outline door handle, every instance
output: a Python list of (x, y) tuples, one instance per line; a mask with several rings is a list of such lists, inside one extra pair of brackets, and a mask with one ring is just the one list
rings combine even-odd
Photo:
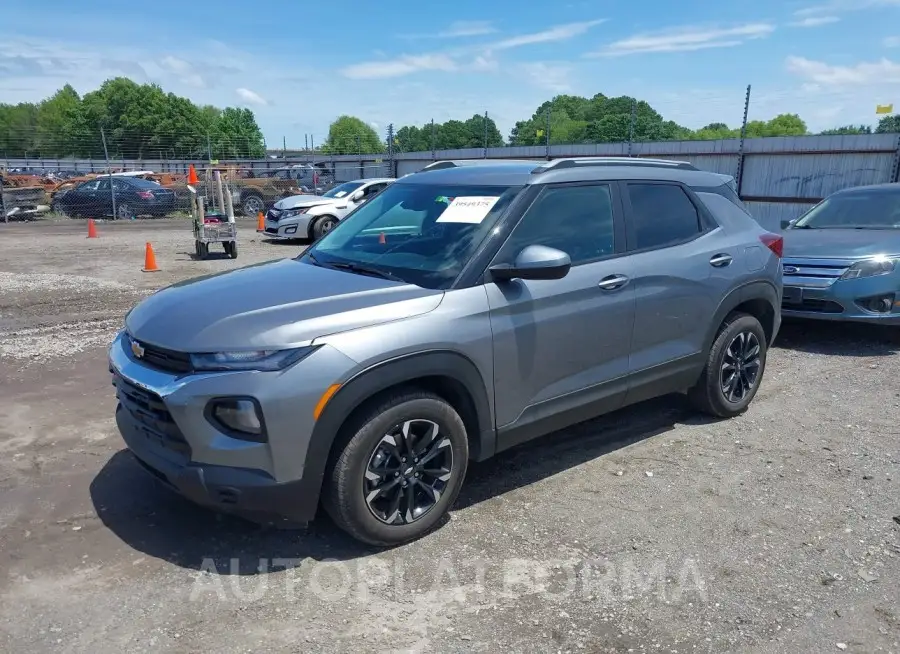
[(709, 262), (711, 266), (718, 267), (725, 267), (731, 264), (733, 260), (732, 256), (728, 254), (724, 253), (714, 255)]
[(620, 275), (611, 275), (602, 279), (598, 284), (600, 289), (606, 291), (616, 290), (624, 286), (629, 280), (628, 276)]

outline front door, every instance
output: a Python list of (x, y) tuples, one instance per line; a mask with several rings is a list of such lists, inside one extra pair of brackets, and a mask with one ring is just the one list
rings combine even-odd
[(546, 427), (558, 428), (620, 405), (626, 391), (630, 341), (635, 308), (630, 266), (624, 252), (624, 229), (615, 184), (591, 183), (550, 185), (542, 190), (491, 264), (511, 263), (524, 247), (535, 244), (557, 248), (569, 254), (573, 265), (566, 277), (558, 280), (516, 280), (486, 283), (493, 334), (495, 407), (500, 449), (530, 437), (530, 431), (547, 431)]

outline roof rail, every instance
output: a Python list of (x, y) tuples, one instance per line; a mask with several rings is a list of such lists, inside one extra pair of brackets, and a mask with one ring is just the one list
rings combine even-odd
[(463, 159), (459, 160), (443, 160), (434, 162), (427, 165), (418, 172), (437, 170), (467, 166), (490, 165), (516, 164), (529, 163), (536, 163), (535, 160), (523, 159)]
[(531, 172), (537, 174), (559, 169), (596, 166), (635, 166), (673, 168), (698, 171), (697, 167), (686, 161), (633, 157), (628, 157), (603, 156), (599, 157), (577, 157), (556, 159), (540, 165)]

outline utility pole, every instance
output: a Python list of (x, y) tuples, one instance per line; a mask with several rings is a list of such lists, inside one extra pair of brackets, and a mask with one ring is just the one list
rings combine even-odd
[(431, 120), (431, 147), (432, 161), (436, 160), (436, 150), (435, 129), (435, 125), (433, 117)]
[(101, 135), (104, 151), (107, 168), (108, 178), (110, 184), (110, 188), (112, 204), (112, 214), (114, 220), (116, 217), (116, 203), (115, 194), (111, 172), (107, 143), (104, 130), (101, 126)]
[(207, 132), (207, 139), (208, 159), (211, 165), (213, 159), (211, 151), (211, 142), (209, 132)]
[(483, 158), (487, 159), (488, 153), (488, 113), (486, 110), (484, 117), (484, 149)]
[(393, 123), (389, 124), (387, 129), (388, 151), (388, 156), (390, 175), (392, 177), (396, 177), (396, 173), (394, 165), (394, 130)]
[(740, 135), (737, 169), (735, 177), (737, 189), (737, 193), (740, 198), (741, 193), (744, 162), (744, 149), (751, 91), (751, 85), (748, 85), (746, 91), (743, 119)]
[(304, 136), (304, 149), (307, 154), (308, 154), (309, 150), (309, 135), (305, 133)]
[(633, 156), (632, 152), (632, 148), (634, 137), (635, 126), (636, 120), (636, 99), (632, 99), (631, 115), (630, 120), (629, 132), (628, 149), (628, 155), (629, 157)]
[(283, 159), (285, 159), (287, 158), (286, 153), (286, 138), (287, 137), (283, 136)]
[(550, 149), (550, 135), (551, 113), (550, 109), (548, 107), (546, 118), (545, 139), (546, 137), (546, 160), (549, 161), (551, 160)]

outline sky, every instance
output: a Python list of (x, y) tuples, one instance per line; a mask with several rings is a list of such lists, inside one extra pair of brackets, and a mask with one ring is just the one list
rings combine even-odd
[(301, 147), (307, 137), (321, 144), (333, 119), (342, 114), (358, 115), (383, 135), (389, 123), (399, 126), (466, 118), (488, 111), (505, 137), (515, 122), (529, 117), (541, 103), (557, 94), (631, 96), (647, 101), (665, 117), (694, 129), (712, 122), (740, 125), (747, 85), (751, 85), (749, 119), (767, 119), (779, 113), (798, 113), (813, 131), (848, 124), (875, 124), (875, 104), (900, 104), (900, 0), (757, 0), (749, 4), (702, 0), (559, 0), (553, 3), (504, 0), (433, 0), (429, 3), (409, 0), (302, 2), (298, 0), (251, 2), (91, 0), (87, 2), (0, 0), (0, 102), (40, 101), (68, 82), (81, 94), (97, 88), (107, 77), (126, 76), (140, 82), (154, 82), (197, 103), (252, 108), (270, 147)]

